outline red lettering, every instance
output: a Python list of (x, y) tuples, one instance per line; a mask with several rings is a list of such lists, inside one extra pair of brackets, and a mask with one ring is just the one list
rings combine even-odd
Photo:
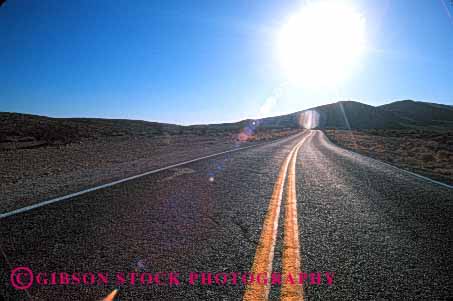
[(140, 282), (143, 286), (145, 284), (149, 284), (153, 283), (153, 275), (150, 273), (142, 273), (140, 276)]
[(71, 279), (72, 277), (72, 283), (75, 284), (80, 284), (81, 280), (80, 279), (80, 273), (73, 273)]
[(47, 274), (45, 273), (41, 273), (41, 272), (36, 275), (36, 282), (41, 285), (47, 285), (48, 283)]
[(61, 272), (59, 276), (60, 276), (60, 279), (59, 284), (62, 285), (68, 285), (69, 283), (69, 274), (65, 272)]
[(169, 277), (169, 282), (170, 286), (175, 285), (180, 285), (180, 283), (178, 277), (180, 273), (174, 272), (170, 272)]
[[(227, 274), (225, 273), (219, 273), (215, 275), (215, 280), (216, 284), (220, 284), (225, 285), (228, 279), (227, 278)], [(222, 281), (220, 281), (220, 277), (222, 277)]]
[(212, 274), (210, 273), (204, 273), (203, 271), (202, 276), (201, 283), (202, 285), (206, 285), (206, 283), (209, 285), (213, 284), (212, 283)]
[(196, 279), (197, 281), (199, 276), (198, 273), (195, 273), (191, 272), (189, 275), (189, 282), (192, 286), (193, 284), (194, 286)]
[(120, 272), (116, 274), (116, 285), (121, 285), (126, 283), (126, 281), (125, 276), (123, 272)]
[(267, 273), (259, 273), (257, 276), (257, 283), (262, 285), (266, 285), (268, 282)]
[(276, 284), (281, 285), (282, 283), (281, 274), (279, 273), (272, 273), (271, 278), (271, 283), (272, 285)]

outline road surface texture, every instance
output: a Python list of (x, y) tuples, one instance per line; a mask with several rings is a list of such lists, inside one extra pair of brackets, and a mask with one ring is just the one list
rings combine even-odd
[[(7, 300), (97, 300), (117, 294), (118, 300), (266, 300), (415, 300), (447, 300), (453, 296), (452, 242), (453, 190), (405, 173), (378, 162), (342, 149), (330, 143), (322, 132), (313, 130), (264, 145), (188, 164), (4, 218), (0, 219), (1, 275), (0, 294)], [(10, 270), (20, 266), (29, 267), (35, 274), (39, 272), (92, 272), (113, 275), (119, 272), (180, 272), (180, 286), (105, 283), (100, 285), (39, 285), (35, 283), (27, 290), (16, 290), (10, 283)], [(320, 285), (306, 283), (302, 286), (238, 284), (216, 285), (200, 285), (201, 278), (192, 286), (187, 279), (190, 272), (234, 273), (249, 272), (309, 273), (335, 273), (332, 285), (328, 285), (324, 277)]]

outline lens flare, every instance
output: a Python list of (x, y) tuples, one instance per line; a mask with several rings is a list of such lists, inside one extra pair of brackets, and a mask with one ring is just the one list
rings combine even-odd
[(113, 301), (115, 298), (118, 292), (118, 289), (116, 289), (114, 290), (103, 299), (101, 300), (104, 301)]
[(299, 125), (304, 128), (309, 129), (313, 129), (318, 127), (319, 125), (320, 119), (320, 115), (317, 111), (313, 110), (309, 110), (301, 113), (299, 117)]

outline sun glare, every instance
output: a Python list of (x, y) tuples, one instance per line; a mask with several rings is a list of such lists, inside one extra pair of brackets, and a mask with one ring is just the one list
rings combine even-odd
[(300, 12), (290, 17), (279, 33), (277, 44), (279, 61), (286, 76), (291, 83), (313, 86), (328, 86), (337, 85), (350, 76), (364, 51), (365, 43), (365, 22), (363, 16), (354, 9), (348, 2), (332, 1), (316, 1), (303, 6)]

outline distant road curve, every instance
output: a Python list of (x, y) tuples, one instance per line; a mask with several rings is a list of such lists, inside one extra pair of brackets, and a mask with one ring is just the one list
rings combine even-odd
[(453, 272), (453, 259), (449, 254), (453, 246), (453, 230), (451, 226), (453, 222), (453, 194), (450, 186), (398, 168), (388, 164), (341, 148), (330, 142), (322, 131), (311, 131), (315, 134), (300, 148), (297, 187), (300, 237), (303, 268), (311, 270), (335, 271), (336, 285), (328, 290), (315, 288), (305, 290), (308, 300), (316, 299), (327, 300), (374, 300), (378, 299), (429, 300), (442, 300), (452, 296), (453, 288), (453, 281), (450, 276)]

